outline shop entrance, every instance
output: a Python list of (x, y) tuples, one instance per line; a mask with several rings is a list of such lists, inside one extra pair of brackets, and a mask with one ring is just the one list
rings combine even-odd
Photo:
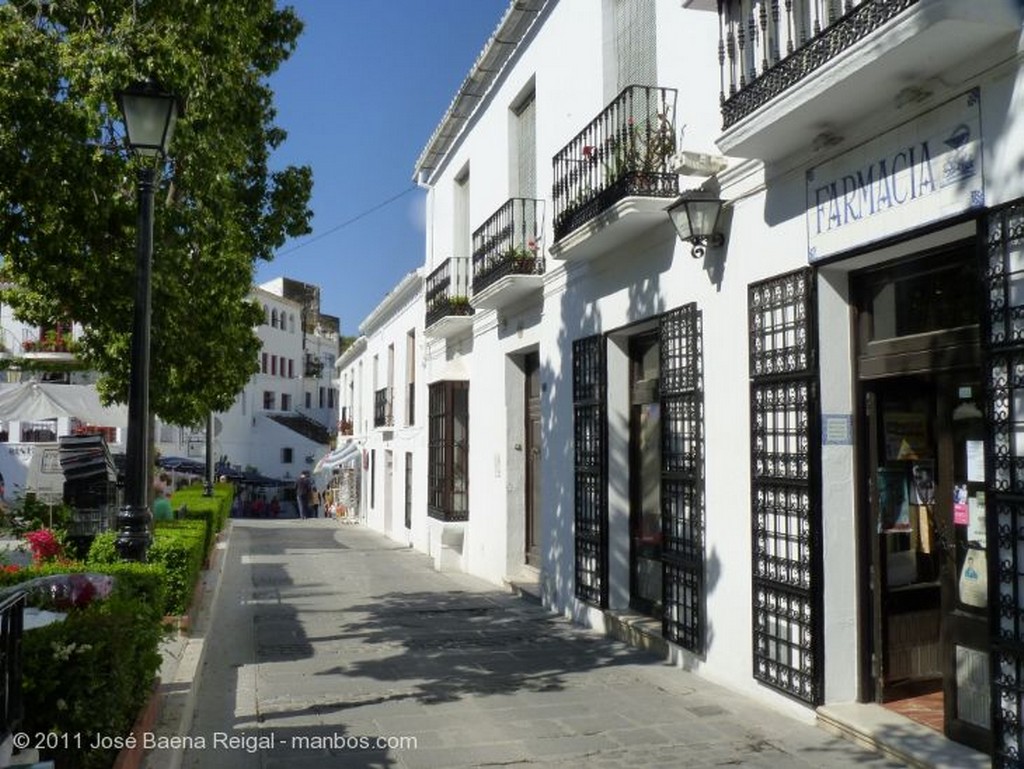
[(857, 276), (853, 283), (858, 304), (862, 479), (859, 517), (864, 547), (862, 578), (870, 598), (864, 642), (867, 697), (983, 751), (990, 748), (989, 641), (985, 541), (984, 394), (981, 387), (973, 249), (965, 246)]
[(661, 617), (663, 564), (662, 560), (661, 461), (661, 420), (658, 383), (660, 360), (660, 334), (656, 329), (629, 338), (630, 376), (630, 606), (635, 610), (656, 617)]

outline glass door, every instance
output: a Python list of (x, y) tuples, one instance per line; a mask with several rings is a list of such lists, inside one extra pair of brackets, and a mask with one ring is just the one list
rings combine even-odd
[(878, 380), (865, 384), (865, 413), (867, 417), (870, 517), (869, 525), (872, 551), (873, 634), (871, 656), (876, 701), (893, 704), (914, 701), (914, 717), (965, 744), (987, 751), (990, 743), (989, 650), (987, 618), (987, 568), (985, 547), (984, 426), (976, 371), (948, 371)]
[(654, 331), (633, 337), (630, 341), (631, 378), (630, 439), (630, 532), (631, 576), (630, 607), (652, 616), (662, 616), (662, 539), (660, 494), (661, 484), (661, 429), (658, 384), (660, 355), (658, 332)]

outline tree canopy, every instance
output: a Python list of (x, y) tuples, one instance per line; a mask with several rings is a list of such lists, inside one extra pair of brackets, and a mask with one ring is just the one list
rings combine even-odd
[(25, 323), (44, 325), (77, 322), (84, 326), (78, 352), (84, 363), (100, 372), (99, 391), (107, 400), (127, 401), (135, 280), (138, 161), (126, 150), (115, 94), (133, 82), (152, 77), (182, 100), (183, 109), (160, 177), (155, 206), (151, 356), (151, 409), (163, 419), (176, 424), (197, 424), (210, 411), (226, 410), (257, 368), (262, 311), (249, 299), (257, 261), (270, 259), (287, 238), (309, 233), (312, 172), (307, 166), (271, 170), (270, 155), (287, 137), (276, 124), (269, 77), (293, 51), (303, 26), (291, 8), (278, 8), (271, 0), (9, 0), (0, 5), (0, 294)]

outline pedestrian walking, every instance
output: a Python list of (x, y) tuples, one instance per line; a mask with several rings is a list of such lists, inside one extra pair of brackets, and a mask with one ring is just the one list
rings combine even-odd
[(310, 507), (310, 499), (312, 491), (312, 481), (308, 471), (303, 470), (296, 482), (296, 499), (300, 518), (304, 519), (310, 517), (311, 512)]

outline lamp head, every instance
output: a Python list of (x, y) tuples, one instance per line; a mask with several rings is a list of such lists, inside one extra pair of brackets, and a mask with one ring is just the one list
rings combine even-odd
[(156, 81), (150, 79), (134, 83), (117, 94), (117, 102), (124, 120), (128, 145), (140, 157), (165, 157), (173, 134), (180, 107), (177, 97), (163, 89)]
[(699, 189), (686, 191), (666, 209), (680, 239), (691, 244), (691, 255), (695, 258), (701, 258), (705, 255), (707, 247), (719, 247), (724, 244), (724, 236), (718, 229), (718, 223), (723, 205), (723, 201), (711, 192)]

